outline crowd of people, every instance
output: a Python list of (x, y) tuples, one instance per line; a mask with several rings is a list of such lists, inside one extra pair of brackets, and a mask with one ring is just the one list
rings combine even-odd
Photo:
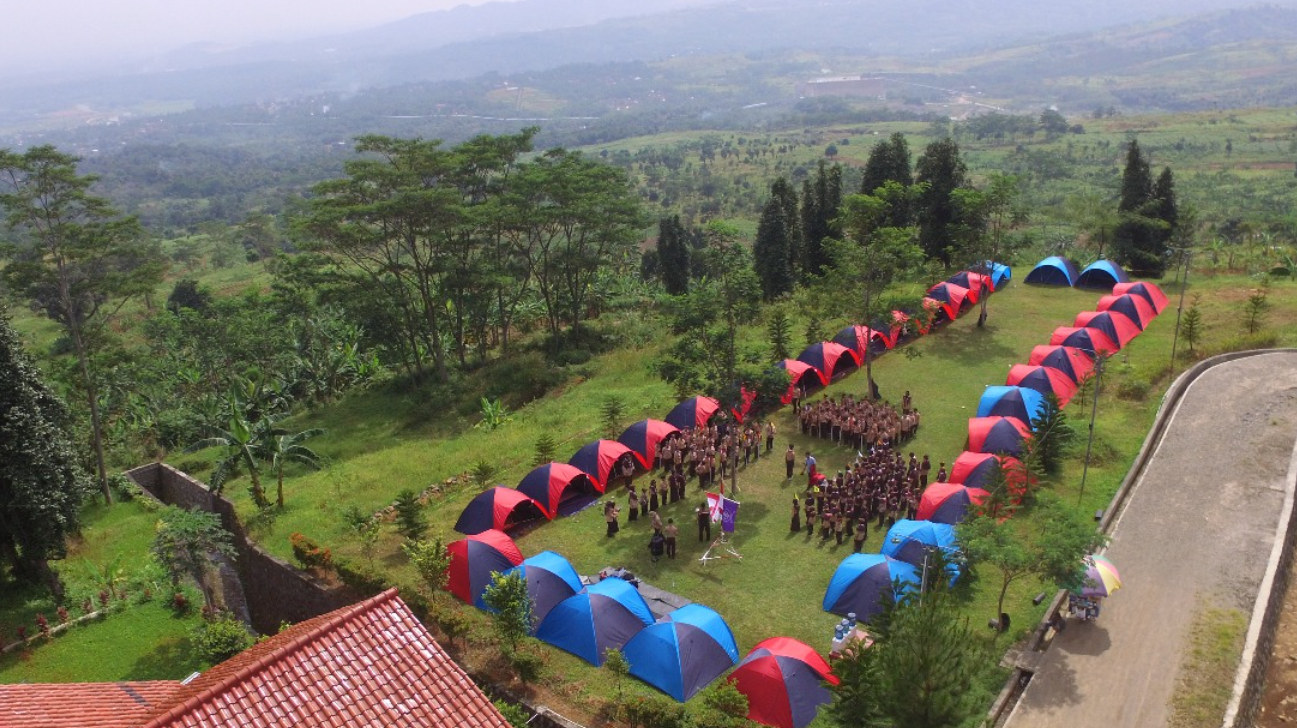
[(913, 405), (909, 391), (904, 396), (900, 410), (883, 399), (858, 399), (849, 393), (835, 397), (827, 397), (817, 402), (802, 404), (805, 400), (802, 396), (796, 400), (796, 411), (802, 433), (848, 446), (858, 451), (864, 451), (883, 443), (897, 444), (912, 438), (920, 425), (920, 413)]

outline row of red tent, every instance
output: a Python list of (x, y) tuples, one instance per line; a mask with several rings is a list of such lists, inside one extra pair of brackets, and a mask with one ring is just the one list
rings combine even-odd
[[(881, 611), (882, 602), (898, 600), (918, 583), (918, 553), (904, 554), (904, 546), (915, 545), (917, 552), (927, 548), (957, 549), (952, 528), (965, 518), (971, 506), (980, 505), (991, 494), (983, 487), (999, 468), (1011, 500), (1021, 496), (1028, 479), (1018, 459), (1032, 436), (1031, 423), (1047, 395), (1054, 395), (1063, 408), (1084, 380), (1094, 372), (1097, 354), (1110, 354), (1120, 350), (1151, 323), (1168, 304), (1164, 293), (1154, 283), (1130, 282), (1115, 284), (1112, 294), (1101, 298), (1095, 311), (1079, 313), (1074, 326), (1056, 329), (1049, 345), (1034, 347), (1028, 364), (1012, 366), (1004, 387), (989, 387), (979, 403), (978, 416), (969, 420), (967, 450), (956, 458), (946, 481), (930, 484), (921, 495), (915, 521), (899, 521), (885, 539), (882, 554), (853, 554), (845, 558), (835, 572), (825, 593), (823, 610), (840, 615), (855, 614), (864, 623)], [(952, 569), (952, 581), (959, 572)]]
[(800, 728), (813, 720), (819, 707), (832, 699), (822, 683), (838, 684), (826, 661), (806, 644), (788, 637), (773, 637), (760, 642), (740, 662), (737, 644), (727, 622), (711, 608), (690, 603), (656, 617), (634, 584), (614, 574), (586, 584), (566, 558), (549, 550), (524, 559), (516, 543), (503, 531), (492, 529), (449, 543), (448, 590), (467, 603), (489, 611), (483, 596), (497, 574), (518, 574), (526, 583), (530, 604), (531, 635), (600, 667), (611, 649), (621, 650), (629, 665), (629, 673), (684, 703), (733, 667), (727, 678), (749, 701), (749, 719), (780, 728)]
[[(496, 487), (484, 491), (466, 506), (454, 529), (467, 535), (493, 528), (504, 530), (529, 521), (573, 514), (594, 501), (617, 475), (619, 465), (629, 459), (637, 469), (652, 469), (658, 446), (664, 439), (683, 430), (704, 426), (723, 408), (717, 400), (700, 395), (681, 402), (663, 420), (647, 419), (631, 425), (615, 440), (601, 439), (584, 445), (566, 463), (552, 462), (535, 468), (522, 479), (516, 488)], [(786, 359), (776, 365), (790, 374), (789, 388), (781, 398), (784, 405), (790, 402), (800, 386), (826, 386), (836, 377), (897, 346), (912, 316), (899, 310), (891, 312), (891, 324), (887, 330), (856, 325), (843, 328), (832, 340), (809, 345), (796, 359)], [(932, 322), (952, 321), (1010, 279), (1011, 269), (1001, 264), (988, 263), (985, 274), (965, 270), (930, 288), (922, 305), (935, 316), (914, 320), (917, 335), (928, 334)], [(743, 422), (756, 395), (744, 389), (740, 406), (729, 410), (737, 422)]]

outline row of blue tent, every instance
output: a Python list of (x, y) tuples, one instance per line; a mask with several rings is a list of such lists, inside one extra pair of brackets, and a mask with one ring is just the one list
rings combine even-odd
[(1023, 281), (1027, 284), (1061, 286), (1095, 289), (1110, 289), (1117, 284), (1130, 282), (1129, 276), (1121, 266), (1107, 259), (1100, 259), (1079, 270), (1077, 264), (1067, 258), (1060, 256), (1049, 256), (1038, 263)]
[(919, 587), (933, 550), (940, 550), (947, 558), (939, 560), (945, 567), (952, 583), (959, 577), (958, 550), (953, 525), (923, 520), (897, 520), (885, 535), (881, 552), (876, 554), (852, 554), (846, 557), (835, 570), (825, 594), (822, 607), (825, 611), (843, 616), (853, 615), (861, 622), (867, 624), (885, 609), (887, 604), (897, 602), (910, 590)]

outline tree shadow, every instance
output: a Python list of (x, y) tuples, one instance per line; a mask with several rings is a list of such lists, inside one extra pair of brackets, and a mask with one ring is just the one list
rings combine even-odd
[[(968, 364), (983, 363), (989, 361), (1009, 361), (1022, 354), (996, 336), (997, 326), (993, 323), (994, 319), (988, 319), (987, 323), (980, 329), (975, 326), (950, 327), (942, 332), (942, 344), (940, 357), (949, 358), (961, 363)], [(932, 350), (928, 354), (937, 355)]]
[(202, 669), (203, 665), (196, 656), (196, 648), (188, 636), (164, 639), (150, 652), (140, 657), (132, 666), (123, 679), (134, 681), (157, 680), (178, 680), (183, 679), (193, 672)]
[(1075, 670), (1065, 661), (1048, 662), (1046, 657), (1047, 662), (1041, 671), (1033, 676), (1023, 698), (1024, 702), (1029, 706), (1040, 708), (1046, 711), (1065, 706), (1075, 705), (1081, 702), (1081, 698)]

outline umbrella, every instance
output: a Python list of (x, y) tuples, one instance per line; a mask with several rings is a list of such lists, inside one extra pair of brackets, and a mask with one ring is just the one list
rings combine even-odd
[(1155, 283), (1147, 282), (1128, 282), (1116, 284), (1113, 288), (1113, 295), (1124, 295), (1129, 294), (1141, 296), (1151, 305), (1156, 313), (1160, 314), (1168, 304), (1168, 300), (1163, 291)]
[(648, 683), (681, 702), (685, 702), (738, 662), (738, 649), (731, 630), (720, 615), (710, 608), (697, 604), (688, 604), (663, 617), (657, 622), (639, 632), (626, 643), (623, 652), (630, 666), (630, 674)]
[(901, 595), (893, 586), (898, 579), (906, 585), (919, 585), (918, 573), (913, 565), (879, 554), (858, 554), (850, 554), (838, 567), (831, 579), (823, 601), (823, 610), (844, 616), (854, 612), (860, 621), (866, 623), (882, 611), (886, 600), (897, 601)]
[(1044, 406), (1044, 397), (1036, 390), (1024, 387), (1010, 386), (988, 386), (979, 402), (977, 413), (978, 417), (1000, 416), (1016, 418), (1024, 422), (1030, 422), (1038, 416)]
[(1054, 330), (1050, 340), (1050, 345), (1061, 345), (1075, 348), (1086, 353), (1094, 352), (1108, 354), (1116, 353), (1122, 347), (1101, 330), (1088, 327), (1059, 327)]
[(620, 649), (641, 630), (654, 623), (648, 606), (634, 586), (619, 578), (609, 577), (564, 600), (553, 607), (536, 630), (536, 638), (575, 655), (596, 666), (602, 666), (608, 648)]
[(1075, 383), (1079, 383), (1094, 370), (1093, 355), (1071, 346), (1057, 346), (1043, 345), (1034, 347), (1028, 361), (1030, 365), (1048, 366), (1058, 370), (1067, 376)]
[(1012, 366), (1005, 384), (1033, 389), (1043, 395), (1053, 394), (1057, 399), (1060, 407), (1065, 407), (1077, 389), (1077, 384), (1062, 371), (1045, 366), (1016, 364)]
[(1096, 307), (1097, 311), (1116, 311), (1128, 317), (1141, 331), (1147, 327), (1158, 314), (1153, 305), (1148, 302), (1144, 297), (1138, 295), (1127, 294), (1123, 295), (1111, 295), (1102, 297)]
[(1015, 417), (984, 417), (969, 419), (968, 432), (969, 451), (980, 453), (1007, 453), (1015, 456), (1022, 454), (1026, 440), (1031, 437), (1030, 427)]
[(617, 476), (612, 472), (614, 465), (625, 455), (635, 456), (629, 448), (617, 441), (602, 439), (586, 444), (567, 462), (586, 474), (601, 492), (606, 489), (610, 479)]
[(990, 495), (985, 489), (953, 483), (936, 482), (929, 485), (922, 494), (916, 515), (917, 519), (952, 525), (960, 523), (965, 517), (970, 506), (979, 504)]
[(669, 436), (679, 433), (679, 429), (673, 425), (663, 421), (651, 419), (646, 419), (631, 425), (618, 437), (618, 441), (634, 452), (642, 465), (646, 468), (653, 468), (655, 461), (657, 448), (660, 442)]
[(1116, 568), (1105, 556), (1092, 555), (1085, 558), (1085, 585), (1082, 591), (1082, 596), (1094, 596), (1105, 597), (1123, 586)]
[(510, 569), (507, 573), (519, 573), (526, 583), (531, 606), (530, 618), (533, 632), (553, 608), (557, 604), (581, 591), (583, 587), (580, 577), (566, 558), (552, 551), (544, 551), (525, 560), (520, 564)]
[(529, 520), (551, 517), (545, 506), (518, 490), (502, 487), (493, 487), (473, 498), (465, 508), (455, 525), (454, 530), (469, 535), (481, 533), (490, 529), (505, 530)]
[(553, 462), (537, 467), (525, 476), (517, 487), (518, 491), (525, 494), (541, 504), (552, 517), (560, 515), (571, 515), (595, 500), (602, 489), (583, 472), (574, 466), (563, 463)]
[(1135, 338), (1140, 332), (1139, 326), (1126, 315), (1113, 311), (1085, 311), (1078, 314), (1073, 325), (1080, 327), (1085, 327), (1100, 330), (1121, 348)]
[[(836, 685), (837, 679), (819, 671), (813, 664), (798, 656), (782, 653), (763, 646), (771, 639), (758, 644), (727, 678), (736, 688), (748, 698), (748, 719), (766, 725), (782, 728), (802, 728), (814, 720), (820, 706), (832, 701), (831, 693), (820, 683), (826, 678)], [(823, 659), (814, 654), (815, 661), (823, 664)], [(815, 654), (802, 643), (797, 643), (810, 653)], [(787, 638), (771, 638), (795, 642)]]
[(710, 397), (701, 396), (688, 399), (679, 404), (664, 418), (666, 422), (682, 430), (705, 426), (714, 413), (720, 409), (720, 402)]
[(843, 355), (847, 355), (851, 363), (858, 366), (859, 362), (854, 351), (840, 344), (829, 342), (822, 342), (809, 346), (798, 355), (797, 361), (807, 364), (814, 368), (818, 373), (822, 383), (827, 386), (832, 379), (834, 373)]
[(446, 548), (450, 556), (447, 589), (461, 600), (482, 608), (486, 607), (480, 598), (492, 579), (493, 572), (503, 572), (523, 562), (522, 554), (511, 538), (501, 531), (492, 529), (448, 544)]

